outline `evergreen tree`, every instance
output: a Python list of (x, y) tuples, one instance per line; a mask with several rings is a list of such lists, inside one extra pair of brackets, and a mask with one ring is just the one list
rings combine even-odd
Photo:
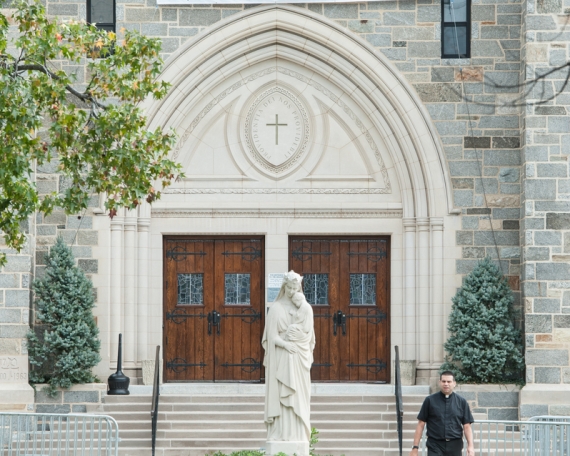
[(521, 333), (514, 327), (512, 319), (512, 308), (514, 297), (510, 288), (498, 268), (489, 258), (484, 258), (465, 279), (463, 285), (452, 300), (453, 304), (448, 326), (451, 335), (444, 346), (447, 353), (446, 362), (441, 366), (441, 370), (452, 370), (456, 375), (457, 381), (467, 383), (523, 383), (524, 359), (522, 351)]
[(93, 375), (91, 369), (100, 361), (98, 331), (92, 312), (94, 305), (92, 283), (76, 265), (70, 248), (66, 246), (62, 238), (58, 238), (46, 258), (47, 264), (45, 277), (35, 280), (33, 286), (36, 296), (37, 313), (36, 318), (40, 323), (39, 328), (44, 330), (40, 337), (33, 331), (28, 332), (28, 350), (30, 362), (33, 368), (30, 374), (31, 383), (49, 383), (48, 393), (54, 395), (57, 387), (68, 388), (75, 384), (92, 382), (98, 380)]

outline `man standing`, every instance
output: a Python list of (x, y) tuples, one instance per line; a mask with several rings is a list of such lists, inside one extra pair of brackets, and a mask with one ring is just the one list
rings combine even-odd
[(467, 442), (467, 456), (475, 456), (471, 424), (474, 420), (466, 399), (452, 392), (456, 385), (454, 374), (448, 370), (440, 374), (440, 392), (431, 395), (426, 398), (417, 417), (418, 421), (414, 437), (414, 441), (410, 456), (417, 456), (420, 442), (424, 427), (427, 422), (427, 442), (428, 456), (462, 456), (463, 444), (463, 433)]

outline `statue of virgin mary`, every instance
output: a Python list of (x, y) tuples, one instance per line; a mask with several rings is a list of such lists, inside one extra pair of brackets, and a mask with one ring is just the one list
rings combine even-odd
[[(264, 362), (266, 379), (265, 418), (268, 446), (278, 442), (295, 442), (301, 444), (295, 448), (304, 448), (306, 443), (307, 453), (311, 432), (310, 421), (310, 394), (311, 386), (310, 371), (313, 360), (313, 352), (315, 340), (312, 308), (305, 302), (301, 286), (302, 276), (290, 270), (285, 276), (276, 300), (272, 303), (267, 316), (262, 342), (265, 353)], [(270, 449), (269, 454), (273, 454)]]

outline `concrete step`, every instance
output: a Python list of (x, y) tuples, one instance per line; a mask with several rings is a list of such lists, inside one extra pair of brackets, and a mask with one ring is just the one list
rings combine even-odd
[[(214, 396), (198, 395), (164, 395), (160, 394), (160, 403), (190, 403), (194, 402), (201, 403), (218, 402), (229, 403), (233, 402), (244, 403), (264, 403), (264, 395), (218, 395)], [(311, 403), (332, 402), (336, 403), (353, 402), (373, 403), (384, 402), (390, 404), (395, 404), (395, 395), (389, 395), (318, 395), (311, 397)], [(105, 396), (103, 400), (104, 404), (122, 403), (151, 403), (152, 395), (143, 395), (111, 396)], [(412, 403), (421, 405), (426, 396), (424, 395), (415, 395), (411, 396), (403, 396), (403, 403), (406, 404)]]
[[(213, 420), (206, 421), (202, 420), (196, 421), (159, 421), (158, 429), (166, 430), (170, 429), (174, 430), (179, 429), (190, 431), (216, 428), (241, 430), (239, 429), (265, 429), (264, 423), (259, 420), (246, 420), (238, 422), (230, 420), (223, 421)], [(314, 420), (311, 424), (320, 431), (321, 429), (340, 430), (344, 429), (349, 430), (358, 430), (364, 428), (376, 431), (389, 430), (397, 430), (396, 422), (370, 421), (361, 420), (355, 421), (337, 421)], [(142, 421), (118, 421), (121, 432), (138, 429), (150, 432), (151, 428), (151, 424), (150, 419)], [(416, 422), (408, 422), (404, 424), (404, 430), (415, 430)]]
[[(266, 430), (264, 426), (260, 426), (252, 429), (234, 429), (220, 428), (196, 430), (181, 430), (163, 429), (159, 428), (157, 431), (157, 439), (162, 440), (168, 439), (169, 440), (189, 438), (204, 439), (221, 437), (238, 439), (243, 438), (264, 440), (266, 436)], [(319, 440), (335, 439), (398, 439), (397, 431), (388, 430), (362, 429), (319, 429)], [(137, 429), (135, 430), (124, 430), (120, 433), (122, 441), (129, 440), (149, 440), (151, 437), (150, 429), (143, 430)], [(413, 439), (414, 430), (405, 430), (403, 434), (405, 438)]]
[[(175, 421), (186, 420), (190, 421), (199, 420), (232, 420), (236, 421), (245, 420), (259, 419), (263, 422), (263, 411), (234, 411), (230, 412), (226, 411), (163, 411), (159, 408), (158, 419), (160, 421), (171, 420)], [(392, 421), (396, 419), (396, 414), (391, 412), (371, 411), (347, 411), (338, 409), (333, 411), (311, 411), (311, 420), (387, 420)], [(143, 421), (150, 418), (150, 412), (137, 412), (122, 411), (118, 412), (107, 412), (117, 420), (130, 420)], [(410, 421), (416, 418), (411, 415), (406, 419)]]
[[(317, 454), (321, 455), (342, 456), (399, 456), (398, 450), (385, 450), (381, 448), (341, 448), (337, 450), (320, 451), (317, 447)], [(201, 448), (188, 448), (184, 449), (174, 448), (157, 448), (154, 456), (199, 456), (212, 455), (214, 452), (211, 448), (203, 447)], [(133, 448), (122, 448), (119, 452), (119, 456), (151, 456), (151, 449)], [(221, 447), (215, 451), (220, 451), (226, 454), (231, 454), (232, 452), (241, 450), (241, 448), (230, 447), (224, 448)]]
[[(184, 403), (180, 404), (168, 402), (159, 402), (159, 412), (183, 411), (194, 412), (209, 412), (224, 411), (228, 412), (239, 411), (264, 411), (264, 403), (249, 403), (245, 402), (241, 403), (234, 402), (230, 403)], [(347, 411), (396, 412), (396, 404), (350, 402), (340, 403), (331, 402), (325, 403), (316, 402), (311, 404), (311, 410), (317, 412), (322, 412), (329, 411), (334, 412), (338, 410)], [(141, 412), (145, 413), (149, 412), (151, 408), (151, 404), (137, 403), (114, 403), (112, 404), (106, 404), (101, 409), (109, 413), (118, 412)], [(420, 410), (421, 404), (404, 404), (403, 409), (405, 413), (416, 413)]]

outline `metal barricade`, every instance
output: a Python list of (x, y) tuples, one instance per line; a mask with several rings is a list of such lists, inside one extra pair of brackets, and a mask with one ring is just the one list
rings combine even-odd
[(104, 415), (76, 414), (6, 413), (0, 413), (0, 456), (118, 456), (119, 438), (119, 432), (117, 423), (112, 417)]
[[(570, 420), (565, 422), (537, 421), (502, 421), (480, 420), (472, 424), (475, 452), (476, 456), (570, 456)], [(427, 456), (425, 431), (420, 446), (422, 456)], [(467, 454), (467, 446), (464, 440), (464, 455)]]

